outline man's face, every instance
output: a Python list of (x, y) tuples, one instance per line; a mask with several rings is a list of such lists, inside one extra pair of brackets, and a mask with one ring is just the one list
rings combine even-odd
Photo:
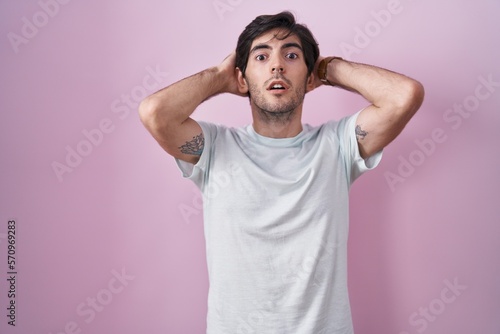
[(274, 29), (256, 38), (251, 45), (245, 76), (246, 83), (249, 91), (252, 107), (257, 110), (264, 120), (288, 121), (298, 107), (302, 105), (308, 81), (307, 67), (299, 38), (295, 35), (291, 35), (284, 39), (283, 38), (289, 32), (278, 29)]

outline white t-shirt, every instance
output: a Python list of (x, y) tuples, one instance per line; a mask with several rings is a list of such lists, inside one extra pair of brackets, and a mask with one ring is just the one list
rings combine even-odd
[(207, 334), (353, 334), (347, 284), (348, 194), (351, 183), (365, 171), (377, 167), (382, 155), (382, 151), (365, 160), (360, 157), (355, 132), (356, 114), (338, 121), (331, 121), (315, 128), (304, 123), (302, 132), (293, 138), (274, 139), (257, 134), (251, 125), (236, 129), (199, 121), (205, 137), (204, 151), (196, 165), (176, 160), (185, 177), (190, 179), (201, 189), (204, 200), (204, 224), (209, 282)]

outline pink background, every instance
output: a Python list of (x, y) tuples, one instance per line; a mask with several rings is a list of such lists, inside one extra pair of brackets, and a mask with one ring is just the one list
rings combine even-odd
[[(356, 333), (411, 334), (415, 333), (500, 334), (500, 183), (499, 172), (500, 83), (500, 4), (499, 0), (457, 1), (378, 0), (374, 1), (246, 1), (242, 0), (166, 1), (27, 1), (0, 1), (0, 97), (0, 169), (0, 333), (204, 333), (208, 284), (207, 280), (200, 199), (194, 185), (181, 178), (172, 158), (162, 151), (139, 122), (136, 103), (145, 95), (219, 62), (234, 48), (240, 31), (257, 15), (289, 9), (315, 33), (322, 55), (334, 55), (395, 70), (420, 80), (427, 90), (424, 105), (399, 138), (386, 149), (380, 167), (358, 180), (352, 188), (349, 269), (349, 285)], [(360, 96), (324, 86), (306, 96), (304, 122), (315, 124), (349, 115), (367, 104)], [(200, 106), (194, 118), (237, 126), (251, 122), (247, 99), (222, 95)], [(17, 327), (7, 326), (7, 220), (17, 220)], [(81, 161), (76, 160), (58, 177), (52, 165), (63, 165), (70, 149), (83, 151)], [(472, 111), (464, 117), (448, 109), (464, 104)], [(486, 87), (481, 82), (489, 79), (497, 83)], [(460, 285), (455, 292), (448, 289), (449, 284)], [(92, 145), (84, 133), (94, 134)]]

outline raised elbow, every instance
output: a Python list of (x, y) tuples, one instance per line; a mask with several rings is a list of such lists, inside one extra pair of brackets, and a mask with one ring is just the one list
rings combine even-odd
[(399, 84), (397, 93), (395, 91), (394, 98), (392, 104), (392, 109), (395, 114), (402, 120), (406, 122), (417, 112), (423, 102), (425, 92), (423, 85), (419, 82), (413, 79), (409, 79)]
[(141, 120), (144, 124), (148, 123), (150, 120), (154, 118), (155, 110), (155, 109), (150, 97), (149, 97), (141, 101), (141, 102), (138, 108), (139, 116)]
[(414, 112), (418, 110), (422, 104), (424, 99), (425, 91), (423, 85), (418, 81), (410, 79), (405, 86), (405, 94), (404, 104), (406, 108)]
[(154, 97), (149, 97), (140, 102), (138, 110), (141, 121), (147, 129), (151, 132), (155, 132), (157, 129), (162, 127), (162, 123), (165, 123), (164, 117), (161, 112), (161, 107)]

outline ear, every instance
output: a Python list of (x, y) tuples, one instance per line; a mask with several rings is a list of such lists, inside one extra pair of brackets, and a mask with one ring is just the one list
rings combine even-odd
[(316, 80), (316, 76), (314, 70), (309, 76), (306, 83), (306, 93), (311, 91), (316, 88), (317, 85)]
[(237, 66), (235, 70), (236, 70), (238, 90), (241, 94), (247, 94), (249, 90), (247, 82), (243, 75), (242, 71), (241, 71)]

